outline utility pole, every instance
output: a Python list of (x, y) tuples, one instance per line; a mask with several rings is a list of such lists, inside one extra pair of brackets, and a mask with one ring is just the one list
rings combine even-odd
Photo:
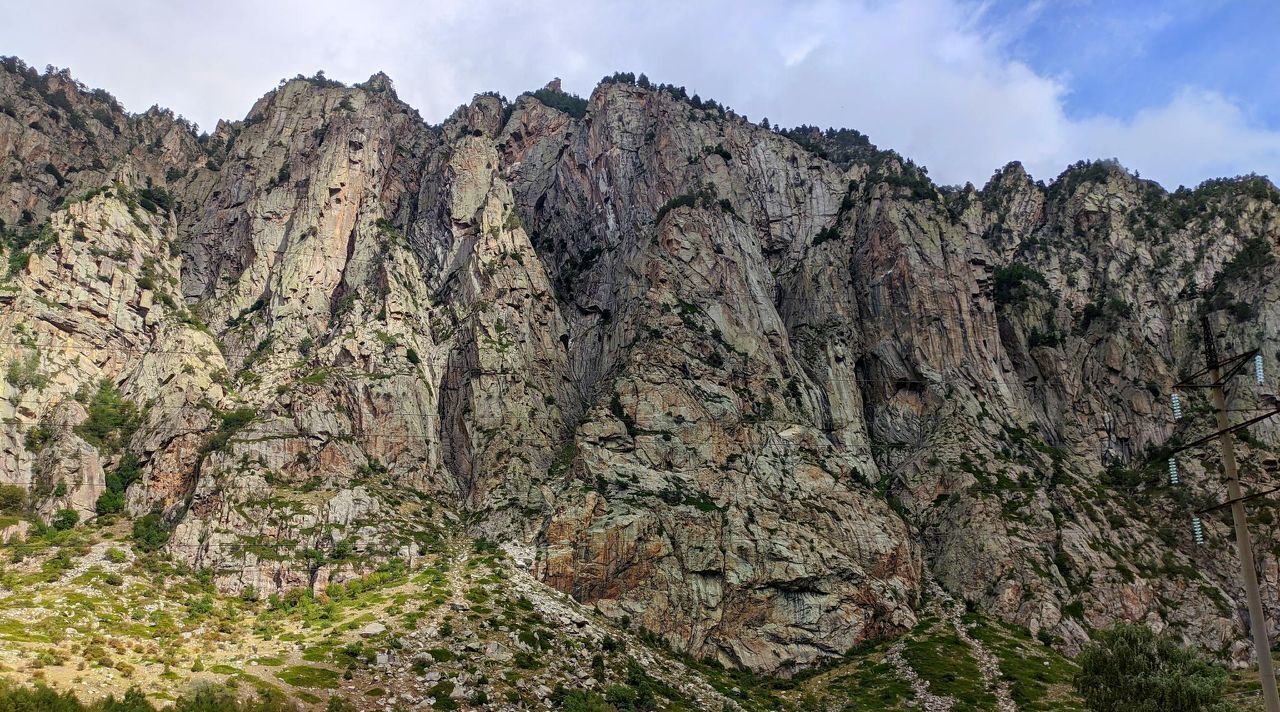
[[(1217, 432), (1177, 449), (1174, 453), (1204, 444), (1215, 439), (1219, 442), (1228, 493), (1228, 501), (1197, 513), (1199, 514), (1229, 506), (1232, 512), (1237, 551), (1248, 604), (1250, 624), (1260, 676), (1266, 712), (1280, 712), (1280, 699), (1277, 695), (1277, 684), (1271, 657), (1269, 638), (1261, 598), (1244, 501), (1268, 494), (1272, 491), (1243, 496), (1238, 475), (1234, 449), (1234, 432), (1279, 413), (1279, 409), (1232, 426), (1228, 419), (1226, 398), (1223, 385), (1259, 353), (1255, 350), (1220, 361), (1209, 318), (1206, 314), (1201, 320), (1206, 368), (1175, 386), (1183, 388), (1207, 388), (1215, 411)], [(1197, 516), (1194, 521), (1197, 543), (1202, 541), (1200, 521)], [(1181, 411), (1175, 394), (1175, 416)], [(1171, 474), (1176, 472), (1176, 462), (1171, 458)], [(1259, 367), (1258, 376), (1261, 383), (1261, 372)], [(1176, 475), (1171, 476), (1176, 484)]]

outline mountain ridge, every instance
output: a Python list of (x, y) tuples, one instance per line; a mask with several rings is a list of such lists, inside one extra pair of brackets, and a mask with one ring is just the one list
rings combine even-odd
[[(1161, 487), (1149, 459), (1176, 430), (1161, 410), (1178, 370), (1196, 362), (1195, 317), (1207, 309), (1230, 342), (1272, 344), (1279, 195), (1265, 178), (1243, 177), (1170, 193), (1107, 162), (1075, 164), (1046, 186), (1011, 162), (982, 187), (939, 190), (915, 164), (854, 134), (798, 134), (847, 165), (831, 164), (785, 134), (619, 75), (595, 88), (578, 118), (527, 93), (510, 103), (484, 93), (433, 128), (398, 98), (385, 74), (351, 88), (318, 77), (289, 80), (257, 101), (242, 122), (221, 122), (206, 139), (163, 110), (130, 117), (61, 73), (37, 79), (6, 64), (0, 132), (9, 178), (0, 193), (10, 270), (0, 304), (10, 374), (4, 386), (6, 481), (34, 491), (34, 516), (48, 523), (65, 509), (90, 520), (107, 492), (138, 522), (151, 521), (173, 558), (213, 570), (223, 591), (319, 589), (391, 558), (407, 559), (449, 521), (528, 553), (517, 560), (542, 581), (699, 657), (782, 675), (915, 627), (926, 577), (985, 614), (1024, 626), (1068, 652), (1113, 620), (1146, 620), (1241, 662), (1249, 655), (1229, 602), (1240, 600), (1228, 552), (1198, 551), (1175, 525), (1188, 503), (1220, 495), (1213, 454), (1185, 464), (1190, 489)], [(1274, 426), (1262, 425), (1246, 443), (1246, 467), (1261, 485), (1274, 481)], [(1277, 551), (1269, 552), (1262, 577), (1275, 586)]]

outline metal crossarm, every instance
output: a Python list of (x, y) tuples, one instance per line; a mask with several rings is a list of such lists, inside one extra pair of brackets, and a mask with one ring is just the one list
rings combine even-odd
[(1242, 496), (1234, 499), (1228, 500), (1214, 506), (1195, 511), (1197, 515), (1200, 515), (1230, 506), (1238, 502), (1242, 502), (1266, 496), (1273, 493), (1280, 491), (1280, 487), (1276, 487), (1271, 489), (1260, 492)]
[(1253, 418), (1236, 424), (1203, 437), (1195, 441), (1172, 450), (1169, 454), (1173, 455), (1184, 451), (1190, 449), (1201, 446), (1217, 439), (1224, 435), (1238, 431), (1258, 422), (1265, 420), (1276, 415), (1280, 414), (1280, 409), (1275, 409)]
[[(1225, 383), (1236, 374), (1255, 356), (1259, 353), (1258, 349), (1253, 349), (1247, 352), (1230, 357), (1222, 361), (1206, 367), (1176, 384), (1174, 388), (1211, 388), (1218, 387)], [(1195, 383), (1200, 379), (1216, 370), (1220, 370), (1221, 374), (1216, 380), (1208, 383)]]
[[(1221, 449), (1223, 474), (1228, 496), (1227, 501), (1196, 513), (1192, 517), (1193, 538), (1198, 546), (1207, 542), (1200, 514), (1227, 507), (1231, 509), (1236, 545), (1249, 612), (1249, 625), (1257, 659), (1265, 712), (1280, 712), (1280, 700), (1272, 660), (1266, 622), (1244, 502), (1279, 491), (1280, 487), (1248, 496), (1242, 493), (1237, 469), (1234, 438), (1230, 434), (1280, 413), (1280, 407), (1235, 425), (1229, 422), (1228, 405), (1223, 385), (1250, 363), (1254, 363), (1255, 379), (1261, 382), (1258, 348), (1224, 360), (1219, 360), (1214, 335), (1208, 314), (1202, 314), (1203, 345), (1206, 367), (1177, 384), (1174, 388), (1203, 388), (1209, 391), (1209, 399), (1214, 409), (1217, 431), (1171, 451), (1169, 456), (1217, 440)], [(1172, 484), (1177, 462), (1170, 457), (1170, 478)], [(1180, 404), (1174, 398), (1175, 418)]]

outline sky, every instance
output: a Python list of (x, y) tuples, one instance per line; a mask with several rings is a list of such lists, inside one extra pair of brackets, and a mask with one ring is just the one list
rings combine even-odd
[(637, 2), (553, 0), (435, 0), (423, 3), (382, 0), (222, 0), (216, 3), (181, 0), (53, 0), (41, 3), (0, 0), (0, 54), (18, 56), (33, 65), (67, 67), (84, 84), (109, 90), (135, 113), (158, 103), (211, 130), (219, 119), (238, 119), (282, 78), (324, 70), (333, 79), (358, 83), (379, 70), (391, 75), (400, 96), (435, 124), (480, 91), (496, 90), (512, 98), (560, 76), (566, 90), (587, 96), (603, 75), (627, 70), (716, 100), (753, 120), (854, 128), (927, 167), (937, 183), (982, 185), (1000, 166), (1017, 159), (1038, 179), (1051, 180), (1077, 159), (1113, 158), (1170, 189), (1215, 177), (1257, 172), (1280, 182), (1280, 6), (1275, 0), (698, 0)]

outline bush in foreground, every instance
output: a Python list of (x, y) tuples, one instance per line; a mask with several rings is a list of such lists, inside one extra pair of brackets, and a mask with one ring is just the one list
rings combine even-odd
[[(69, 692), (59, 693), (40, 683), (33, 687), (20, 686), (0, 679), (0, 710), (7, 712), (158, 712), (138, 688), (131, 689), (120, 699), (113, 695), (86, 705)], [(199, 685), (193, 687), (177, 699), (171, 707), (163, 708), (175, 712), (290, 712), (297, 707), (277, 692), (261, 691), (256, 699), (240, 700), (232, 689), (212, 685)]]
[(1223, 668), (1205, 659), (1167, 635), (1158, 635), (1145, 625), (1123, 623), (1099, 633), (1094, 642), (1087, 645), (1078, 660), (1081, 669), (1075, 679), (1075, 685), (1089, 709), (1101, 712), (1230, 712), (1237, 708), (1222, 700), (1228, 675)]

